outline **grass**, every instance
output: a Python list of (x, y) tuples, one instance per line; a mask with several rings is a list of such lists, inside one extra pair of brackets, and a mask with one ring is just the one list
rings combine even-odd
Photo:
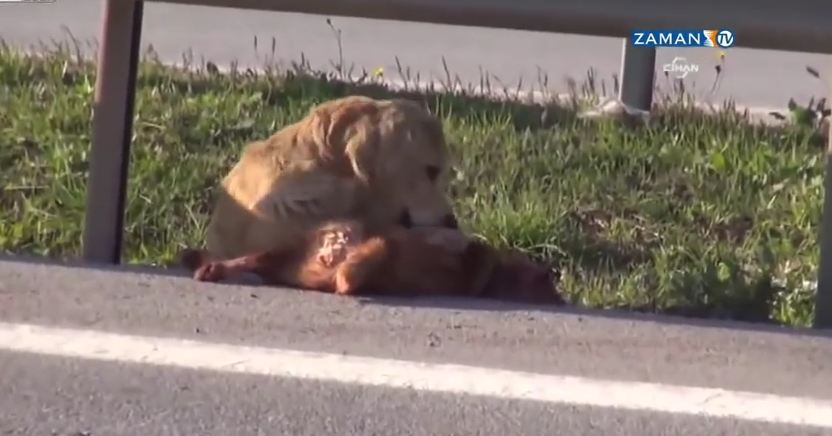
[[(813, 316), (814, 282), (818, 261), (817, 237), (822, 205), (823, 156), (816, 131), (801, 126), (769, 127), (747, 123), (741, 114), (727, 110), (710, 116), (681, 105), (665, 105), (649, 123), (636, 125), (578, 118), (570, 105), (528, 105), (433, 92), (421, 96), (443, 121), (457, 160), (452, 194), (464, 227), (497, 244), (516, 246), (556, 263), (563, 272), (562, 290), (571, 300), (589, 306), (779, 323), (792, 326), (809, 326)], [(125, 257), (130, 263), (166, 264), (181, 247), (201, 244), (215, 188), (247, 141), (265, 136), (305, 114), (312, 104), (350, 93), (384, 96), (391, 92), (381, 87), (352, 85), (292, 70), (260, 73), (169, 68), (149, 58), (140, 66), (126, 216)], [(80, 254), (95, 69), (66, 50), (54, 50), (40, 57), (29, 57), (3, 46), (0, 57), (0, 251), (62, 258)]]

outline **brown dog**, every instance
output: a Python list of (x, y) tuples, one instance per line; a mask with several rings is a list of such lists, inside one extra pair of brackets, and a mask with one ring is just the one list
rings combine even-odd
[[(253, 272), (269, 284), (347, 295), (374, 294), (459, 295), (496, 298), (528, 302), (564, 304), (554, 286), (555, 278), (549, 269), (535, 263), (519, 252), (501, 253), (482, 242), (471, 240), (464, 244), (450, 241), (454, 235), (436, 237), (423, 232), (400, 228), (389, 230), (382, 234), (372, 235), (358, 221), (335, 221), (326, 223), (306, 233), (297, 245), (226, 260), (210, 260), (206, 251), (186, 250), (182, 256), (182, 263), (194, 272), (194, 278), (203, 281), (219, 281), (246, 272)], [(458, 239), (463, 234), (457, 231)]]
[(336, 219), (354, 219), (377, 231), (393, 225), (457, 227), (457, 222), (446, 194), (450, 162), (441, 122), (420, 105), (409, 100), (378, 100), (356, 95), (326, 102), (314, 107), (306, 117), (280, 130), (267, 139), (247, 145), (237, 163), (224, 178), (207, 231), (207, 250), (216, 258), (232, 258), (255, 252), (293, 246), (297, 235), (327, 220)]

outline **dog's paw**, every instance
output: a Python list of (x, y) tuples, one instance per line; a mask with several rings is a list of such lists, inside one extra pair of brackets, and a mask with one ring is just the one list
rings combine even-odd
[(213, 282), (217, 282), (224, 279), (226, 274), (226, 267), (220, 262), (209, 262), (196, 270), (194, 274), (194, 279), (198, 281)]
[(354, 287), (346, 275), (342, 273), (335, 275), (335, 294), (340, 295), (350, 295), (355, 293), (355, 289)]

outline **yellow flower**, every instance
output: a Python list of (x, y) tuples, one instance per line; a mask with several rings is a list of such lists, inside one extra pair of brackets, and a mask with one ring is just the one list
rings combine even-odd
[(384, 73), (383, 67), (378, 67), (374, 70), (373, 71), (373, 76), (379, 78), (383, 77)]
[(720, 50), (718, 53), (718, 57), (721, 61), (722, 60), (724, 59), (726, 55), (726, 51), (724, 50)]

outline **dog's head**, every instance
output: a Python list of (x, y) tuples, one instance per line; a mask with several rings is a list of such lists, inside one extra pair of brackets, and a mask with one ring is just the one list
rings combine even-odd
[(366, 202), (368, 221), (374, 221), (378, 224), (398, 224), (408, 227), (425, 226), (458, 227), (447, 193), (450, 169), (450, 157), (441, 122), (416, 102), (401, 99), (379, 100), (355, 96), (341, 99), (319, 107), (313, 111), (311, 121), (316, 143), (329, 150), (331, 161), (342, 161), (343, 168), (362, 184), (369, 195)]

